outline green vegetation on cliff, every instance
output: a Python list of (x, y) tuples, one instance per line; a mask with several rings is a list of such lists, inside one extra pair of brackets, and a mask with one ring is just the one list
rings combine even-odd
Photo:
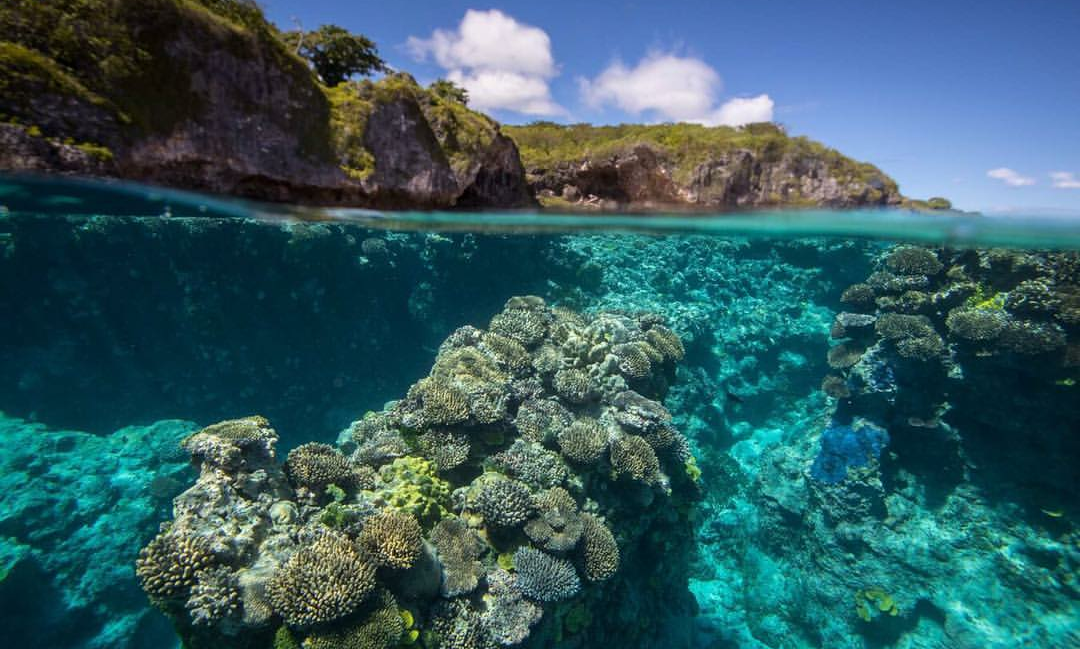
[[(825, 162), (832, 176), (843, 182), (853, 181), (864, 182), (874, 178), (888, 178), (874, 165), (856, 161), (835, 150), (804, 137), (791, 137), (773, 123), (756, 123), (736, 128), (725, 126), (710, 127), (686, 123), (646, 125), (628, 124), (609, 126), (595, 126), (587, 124), (561, 125), (550, 122), (538, 122), (523, 126), (505, 126), (504, 131), (517, 143), (526, 169), (549, 169), (561, 163), (602, 160), (631, 152), (636, 146), (647, 145), (656, 149), (675, 165), (674, 180), (686, 183), (696, 166), (722, 155), (740, 150), (749, 150), (762, 162), (777, 162), (786, 157), (819, 159)], [(888, 179), (892, 190), (896, 190), (895, 183)]]

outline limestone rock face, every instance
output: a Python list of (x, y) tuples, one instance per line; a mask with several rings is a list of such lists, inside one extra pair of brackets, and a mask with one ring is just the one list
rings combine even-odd
[(510, 207), (527, 207), (535, 204), (535, 200), (526, 179), (526, 173), (521, 161), (517, 147), (513, 141), (501, 133), (497, 133), (491, 142), (473, 162), (464, 174), (459, 175), (459, 186), (461, 193), (456, 204), (462, 207), (483, 207), (487, 206)]
[(830, 207), (882, 206), (899, 204), (902, 198), (894, 183), (882, 173), (864, 178), (841, 178), (831, 172), (826, 158), (802, 154), (786, 154), (774, 160), (748, 149), (719, 151), (689, 168), (681, 168), (663, 151), (648, 144), (639, 144), (626, 153), (619, 153), (606, 158), (559, 162), (551, 168), (528, 167), (530, 187), (539, 195), (559, 196), (588, 205), (646, 208), (661, 206), (679, 206), (709, 208), (756, 207), (778, 205), (812, 205)]
[(364, 136), (364, 144), (376, 160), (375, 171), (364, 182), (365, 188), (377, 203), (405, 207), (438, 207), (452, 204), (458, 192), (457, 184), (448, 162), (433, 132), (416, 102), (405, 98), (399, 98), (387, 103), (378, 104), (369, 118)]

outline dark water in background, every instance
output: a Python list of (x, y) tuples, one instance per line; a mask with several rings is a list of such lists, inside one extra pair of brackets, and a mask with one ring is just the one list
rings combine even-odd
[[(883, 212), (643, 217), (285, 211), (153, 190), (23, 180), (0, 185), (0, 484), (0, 619), (13, 647), (159, 647), (175, 641), (168, 619), (150, 606), (135, 574), (135, 557), (172, 515), (172, 499), (197, 478), (179, 441), (210, 423), (260, 413), (279, 434), (278, 457), (308, 441), (333, 444), (350, 423), (405, 395), (431, 368), (445, 338), (465, 324), (487, 330), (512, 296), (540, 296), (549, 320), (558, 306), (602, 321), (616, 367), (586, 359), (594, 375), (620, 381), (670, 410), (670, 429), (689, 442), (695, 466), (618, 413), (636, 412), (603, 390), (572, 400), (545, 369), (520, 370), (502, 420), (473, 424), (470, 461), (439, 478), (462, 493), (444, 502), (486, 538), (481, 583), (451, 616), (438, 593), (414, 593), (422, 579), (381, 568), (379, 580), (410, 613), (414, 645), (473, 646), (525, 638), (525, 646), (818, 647), (1067, 647), (1080, 645), (1080, 535), (1076, 532), (1080, 415), (1080, 259), (1080, 228), (1068, 221), (926, 216)], [(583, 578), (580, 594), (542, 606), (499, 595), (497, 570), (528, 537), (489, 530), (466, 488), (526, 427), (514, 418), (527, 392), (563, 404), (574, 417), (608, 421), (609, 448), (596, 465), (572, 463), (562, 481), (581, 508), (607, 520), (623, 558), (613, 578), (593, 584), (586, 577), (582, 546), (549, 552)], [(258, 625), (243, 615), (257, 608), (242, 580), (234, 587), (239, 607), (197, 627), (189, 590), (160, 604), (198, 646), (272, 646), (281, 613)], [(682, 339), (682, 360), (652, 358), (650, 374), (637, 376), (619, 335), (636, 342), (660, 321)], [(320, 523), (329, 496), (296, 494), (300, 521), (280, 525), (265, 512), (256, 536), (303, 542)], [(619, 473), (614, 442), (638, 433), (655, 445), (661, 477), (644, 481)], [(366, 621), (371, 602), (323, 627), (292, 632), (315, 646), (347, 646), (328, 635)], [(555, 432), (517, 460), (531, 471), (564, 449)], [(269, 549), (216, 557), (235, 579)], [(380, 477), (374, 490), (349, 490), (347, 503), (359, 512), (374, 492), (403, 488)], [(556, 326), (548, 325), (546, 342), (527, 342), (533, 369)], [(410, 458), (432, 454), (407, 434)], [(224, 586), (205, 596), (213, 603), (230, 599)], [(446, 620), (474, 634), (447, 634)]]

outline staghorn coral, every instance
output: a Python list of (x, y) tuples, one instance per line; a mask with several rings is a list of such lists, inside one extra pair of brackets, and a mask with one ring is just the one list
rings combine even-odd
[(537, 444), (518, 439), (507, 449), (490, 457), (492, 466), (508, 475), (525, 483), (534, 488), (543, 488), (552, 487), (563, 482), (568, 476), (567, 467), (558, 454), (548, 450)]
[(933, 252), (924, 248), (912, 246), (905, 246), (893, 250), (885, 259), (885, 265), (892, 272), (901, 275), (936, 275), (945, 267)]
[(553, 552), (565, 552), (574, 548), (581, 537), (584, 524), (574, 500), (568, 492), (560, 487), (555, 487), (539, 494), (535, 499), (538, 516), (525, 523), (524, 530), (529, 539), (545, 550)]
[(406, 630), (405, 620), (399, 611), (396, 600), (389, 591), (381, 590), (375, 597), (377, 606), (359, 622), (343, 630), (317, 633), (309, 636), (302, 643), (303, 649), (389, 649), (397, 646)]
[(552, 384), (558, 396), (573, 404), (582, 403), (589, 399), (592, 393), (588, 373), (576, 368), (565, 368), (555, 373)]
[(348, 461), (337, 449), (330, 445), (316, 442), (310, 442), (301, 445), (290, 451), (286, 460), (286, 472), (291, 482), (298, 487), (302, 486), (318, 492), (329, 485), (348, 486), (352, 484), (353, 470)]
[(419, 556), (422, 548), (422, 531), (420, 525), (412, 515), (395, 510), (386, 510), (366, 519), (358, 540), (360, 547), (380, 565), (400, 569), (409, 569)]
[(581, 545), (581, 555), (583, 567), (583, 574), (588, 581), (595, 582), (605, 581), (615, 574), (619, 567), (620, 557), (619, 548), (611, 531), (600, 519), (590, 513), (583, 513), (582, 517), (583, 527)]
[(471, 448), (469, 438), (465, 435), (456, 433), (447, 429), (434, 429), (426, 432), (417, 437), (417, 444), (424, 456), (433, 461), (438, 471), (449, 471), (465, 463), (468, 459)]
[(444, 597), (454, 597), (471, 592), (475, 589), (484, 568), (478, 559), (483, 554), (486, 544), (459, 518), (441, 520), (431, 531), (430, 539), (436, 550), (442, 565), (442, 576), (440, 590)]
[(523, 402), (517, 412), (513, 424), (524, 440), (543, 444), (563, 429), (571, 425), (574, 419), (573, 414), (554, 399), (533, 399)]
[(567, 560), (557, 558), (540, 550), (529, 547), (520, 547), (514, 554), (513, 559), (518, 585), (522, 593), (532, 599), (542, 602), (556, 602), (574, 597), (580, 591), (580, 580), (572, 564)]
[(154, 600), (163, 601), (186, 598), (197, 581), (199, 573), (213, 566), (215, 560), (208, 543), (203, 537), (189, 534), (175, 533), (166, 531), (158, 534), (150, 543), (141, 550), (136, 561), (136, 574), (144, 591)]
[(610, 452), (610, 459), (615, 476), (627, 475), (635, 480), (647, 483), (653, 483), (658, 477), (660, 467), (658, 459), (653, 449), (644, 438), (634, 435), (628, 435), (616, 439), (611, 445)]
[(518, 526), (525, 522), (534, 510), (533, 498), (528, 486), (518, 481), (510, 479), (497, 479), (486, 483), (481, 489), (476, 498), (476, 506), (487, 525), (498, 528), (509, 528)]
[(302, 627), (329, 622), (349, 615), (372, 594), (376, 587), (375, 566), (363, 557), (358, 549), (349, 538), (339, 533), (331, 532), (300, 548), (276, 571), (266, 586), (266, 596), (274, 611), (291, 626)]
[(685, 349), (682, 340), (675, 332), (660, 324), (653, 324), (646, 332), (646, 339), (650, 345), (660, 353), (665, 361), (672, 363), (680, 362), (685, 358)]
[(608, 432), (602, 424), (595, 419), (583, 418), (576, 421), (558, 435), (558, 442), (563, 455), (569, 459), (579, 463), (586, 464), (597, 461), (607, 447), (608, 439)]
[(517, 577), (503, 569), (498, 568), (488, 574), (489, 594), (484, 597), (484, 610), (480, 616), (480, 621), (489, 636), (496, 642), (505, 646), (518, 645), (529, 637), (532, 626), (539, 622), (543, 613), (541, 606), (529, 601), (523, 597), (517, 583)]
[(192, 623), (198, 626), (211, 626), (226, 618), (235, 616), (240, 612), (241, 602), (238, 579), (226, 566), (200, 571), (185, 606), (189, 613)]

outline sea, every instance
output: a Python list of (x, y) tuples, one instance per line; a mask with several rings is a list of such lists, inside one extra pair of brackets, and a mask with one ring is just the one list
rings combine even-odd
[(1080, 648), (1080, 218), (870, 209), (741, 211), (729, 213), (390, 212), (259, 204), (123, 183), (13, 175), (0, 181), (0, 646), (73, 649), (500, 648), (941, 649)]

